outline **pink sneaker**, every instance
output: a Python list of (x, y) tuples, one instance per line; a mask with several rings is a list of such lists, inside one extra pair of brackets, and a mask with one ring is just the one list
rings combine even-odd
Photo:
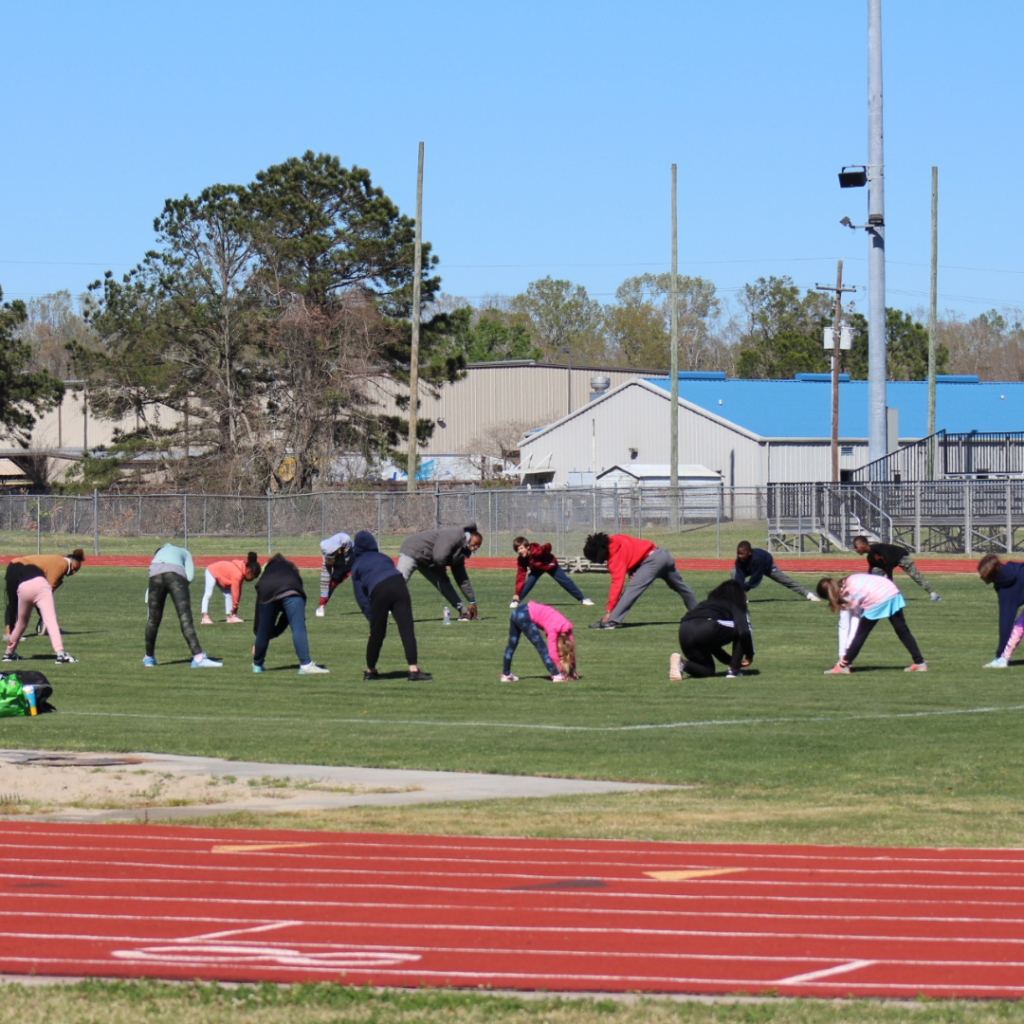
[(833, 667), (825, 671), (823, 675), (829, 675), (850, 674), (851, 670), (848, 665), (841, 665), (840, 663), (836, 663)]
[(669, 681), (680, 681), (683, 679), (682, 664), (682, 658), (680, 653), (676, 652), (670, 655), (669, 677)]
[(203, 613), (200, 624), (203, 625), (211, 625), (214, 623), (208, 613)]
[(513, 674), (501, 674), (500, 679), (501, 682), (515, 682), (519, 681), (519, 677)]
[(231, 624), (239, 624), (244, 622), (244, 620), (235, 614), (231, 614), (225, 619), (226, 623)]

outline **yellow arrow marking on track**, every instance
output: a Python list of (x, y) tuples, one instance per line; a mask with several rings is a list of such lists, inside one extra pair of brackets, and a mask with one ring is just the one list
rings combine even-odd
[(318, 843), (278, 843), (276, 844), (252, 844), (230, 845), (219, 845), (212, 848), (212, 853), (255, 852), (273, 850), (298, 848), (319, 845)]
[(646, 875), (660, 881), (675, 881), (724, 875), (745, 872), (746, 868), (728, 869), (692, 870), (645, 872)]

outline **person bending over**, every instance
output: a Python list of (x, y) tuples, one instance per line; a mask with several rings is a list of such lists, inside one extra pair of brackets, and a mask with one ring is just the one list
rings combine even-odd
[(509, 607), (515, 608), (530, 592), (542, 575), (547, 574), (575, 599), (585, 606), (593, 606), (593, 601), (585, 597), (579, 588), (560, 565), (552, 552), (550, 543), (543, 544), (531, 543), (527, 538), (520, 536), (513, 540), (513, 549), (517, 554), (517, 571), (514, 597)]
[(899, 567), (916, 583), (928, 592), (932, 601), (940, 601), (940, 597), (917, 569), (908, 549), (897, 545), (870, 542), (866, 536), (859, 536), (853, 539), (853, 546), (856, 552), (866, 556), (869, 573), (884, 575), (892, 581), (895, 568)]
[[(459, 611), (459, 622), (479, 618), (474, 592), (464, 564), (481, 545), (482, 537), (475, 523), (464, 527), (444, 528), (419, 532), (408, 537), (401, 546), (397, 564), (397, 568), (407, 583), (414, 572), (419, 571), (438, 591), (447, 602)], [(447, 571), (448, 567), (467, 602), (465, 605), (453, 587)]]
[[(673, 653), (670, 658), (669, 679), (675, 681), (682, 680), (686, 674), (697, 679), (715, 675), (715, 658), (727, 666), (726, 678), (736, 678), (742, 675), (742, 668), (750, 664), (754, 656), (752, 633), (747, 607), (747, 596), (742, 584), (730, 578), (721, 583), (710, 593), (705, 601), (699, 603), (682, 618), (679, 627), (679, 641), (682, 653)], [(732, 654), (726, 653), (725, 646), (732, 643)]]
[(747, 592), (757, 587), (765, 576), (775, 582), (799, 594), (809, 601), (814, 602), (820, 601), (819, 597), (797, 582), (777, 567), (771, 554), (765, 550), (752, 547), (748, 541), (742, 541), (737, 545), (735, 566), (731, 573), (732, 579), (740, 583)]

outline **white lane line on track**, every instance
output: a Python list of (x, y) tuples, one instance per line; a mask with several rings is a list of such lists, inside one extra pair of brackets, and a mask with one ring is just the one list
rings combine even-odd
[[(743, 726), (759, 724), (827, 723), (834, 722), (892, 720), (958, 715), (988, 714), (1024, 711), (1024, 705), (1011, 705), (973, 708), (939, 709), (928, 711), (825, 715), (801, 717), (766, 717), (688, 721), (665, 723), (642, 723), (631, 725), (611, 726), (560, 725), (545, 723), (514, 723), (479, 721), (410, 720), (390, 719), (317, 719), (320, 724), (351, 725), (371, 725), (443, 728), (493, 728), (497, 729), (612, 733), (657, 730)], [(63, 713), (65, 717), (70, 716), (209, 722), (209, 716), (182, 716), (157, 714), (71, 711)], [(278, 724), (308, 724), (308, 718), (273, 718), (234, 716), (233, 721), (260, 722)]]
[(781, 985), (790, 984), (798, 984), (813, 981), (818, 981), (824, 978), (853, 971), (879, 963), (889, 965), (891, 961), (855, 960), (847, 963), (838, 965), (825, 969), (792, 976), (778, 980), (777, 984)]
[[(286, 920), (265, 924), (205, 933), (183, 937), (169, 941), (178, 942), (193, 942), (208, 941), (230, 937), (234, 939), (241, 935), (260, 933), (302, 924), (304, 922), (291, 920)], [(167, 941), (169, 940), (152, 940), (156, 941)]]
[[(377, 970), (345, 971), (346, 983), (352, 983), (352, 975), (366, 975), (367, 984), (387, 984), (384, 978), (457, 980), (475, 984), (488, 981), (519, 982), (554, 989), (561, 982), (585, 983), (589, 986), (615, 984), (633, 989), (648, 988), (652, 991), (674, 991), (660, 986), (681, 986), (704, 985), (717, 991), (743, 989), (765, 990), (778, 984), (770, 979), (745, 977), (657, 976), (507, 972), (496, 971), (484, 972), (401, 969), (388, 967)], [(926, 981), (860, 983), (845, 979), (840, 983), (843, 993), (850, 989), (860, 989), (870, 992), (885, 990), (916, 995), (931, 991), (954, 992), (961, 996), (1011, 994), (1016, 998), (1024, 993), (1024, 985), (990, 985)], [(29, 968), (33, 965), (48, 964), (64, 968), (60, 973), (67, 973), (72, 967), (77, 971), (86, 966), (110, 970), (111, 960), (84, 959), (71, 961), (48, 957), (44, 958), (10, 957), (3, 959), (3, 963), (24, 965)], [(294, 973), (296, 969), (268, 964), (260, 966), (260, 972)], [(337, 976), (337, 968), (303, 967), (302, 972), (320, 972)], [(826, 981), (804, 983), (827, 991), (832, 986)]]

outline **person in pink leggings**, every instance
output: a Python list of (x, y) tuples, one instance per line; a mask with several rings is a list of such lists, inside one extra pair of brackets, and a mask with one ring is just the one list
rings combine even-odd
[(53, 589), (41, 568), (27, 564), (21, 565), (11, 564), (6, 575), (8, 591), (14, 591), (17, 601), (17, 618), (8, 640), (3, 662), (23, 660), (17, 652), (18, 644), (28, 625), (33, 608), (38, 609), (55, 654), (55, 664), (73, 663), (77, 660), (64, 651), (63, 642), (56, 615)]

